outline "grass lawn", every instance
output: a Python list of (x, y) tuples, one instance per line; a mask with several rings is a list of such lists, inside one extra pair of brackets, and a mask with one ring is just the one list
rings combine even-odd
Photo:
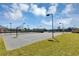
[(32, 56), (74, 56), (72, 55), (77, 56), (78, 55), (79, 57), (79, 34), (66, 34), (58, 36), (54, 39), (59, 40), (57, 41), (52, 41), (44, 40), (36, 43), (30, 44), (32, 45), (27, 46), (17, 49), (10, 51), (6, 51), (4, 45), (2, 41), (2, 39), (0, 39), (0, 55), (9, 55), (9, 56), (11, 55), (15, 56), (13, 55), (17, 56), (21, 56), (19, 55), (24, 56), (24, 55), (27, 56), (25, 55)]
[(0, 56), (5, 54), (6, 50), (4, 44), (3, 39), (4, 38), (0, 37)]

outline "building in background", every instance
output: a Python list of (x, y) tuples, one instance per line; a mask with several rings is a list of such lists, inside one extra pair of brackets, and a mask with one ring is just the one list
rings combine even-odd
[(5, 27), (0, 25), (0, 33), (5, 32)]

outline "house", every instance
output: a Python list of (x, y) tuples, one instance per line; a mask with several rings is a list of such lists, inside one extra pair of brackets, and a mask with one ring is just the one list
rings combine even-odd
[(5, 27), (4, 29), (4, 27), (0, 25), (0, 33), (4, 32)]
[(72, 33), (79, 33), (79, 28), (76, 28), (72, 30)]

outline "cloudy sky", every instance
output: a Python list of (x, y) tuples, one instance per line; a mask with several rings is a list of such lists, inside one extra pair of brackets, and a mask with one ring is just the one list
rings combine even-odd
[(67, 3), (69, 4), (65, 3), (56, 3), (58, 4), (50, 3), (36, 3), (38, 4), (34, 3), (36, 4), (32, 3), (27, 3), (25, 4), (21, 3), (23, 4), (19, 3), (21, 4), (16, 3), (18, 4), (9, 3), (5, 4), (7, 3), (2, 4), (4, 3), (0, 3), (0, 25), (1, 25), (5, 26), (10, 27), (10, 23), (12, 23), (12, 28), (15, 28), (23, 24), (24, 23), (25, 23), (24, 27), (37, 28), (41, 27), (42, 28), (49, 28), (47, 29), (51, 28), (51, 22), (52, 24), (51, 19), (52, 18), (51, 15), (50, 16), (46, 16), (46, 14), (52, 14), (53, 14), (54, 24), (54, 28), (58, 28), (57, 27), (62, 25), (58, 23), (62, 23), (65, 28), (70, 27), (74, 27), (72, 26), (79, 27), (79, 6), (78, 2), (77, 4), (75, 3), (76, 4), (72, 3), (72, 4)]

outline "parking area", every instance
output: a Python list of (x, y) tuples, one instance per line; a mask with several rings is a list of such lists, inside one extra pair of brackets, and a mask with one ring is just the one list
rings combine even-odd
[[(4, 40), (5, 46), (7, 50), (11, 50), (25, 46), (39, 41), (44, 40), (51, 37), (53, 35), (50, 33), (47, 32), (43, 33), (18, 33), (16, 38), (16, 33), (4, 33), (0, 34), (0, 35), (4, 37)], [(63, 33), (54, 33), (54, 37), (55, 36), (62, 34)]]

